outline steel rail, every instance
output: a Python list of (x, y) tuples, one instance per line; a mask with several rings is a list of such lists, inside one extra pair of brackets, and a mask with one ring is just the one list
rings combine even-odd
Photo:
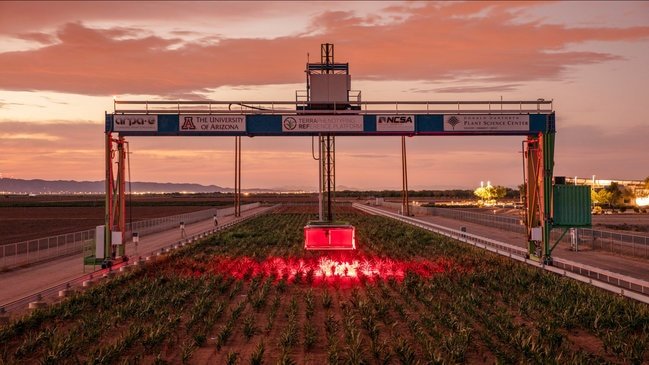
[[(85, 274), (52, 286), (48, 288), (1, 305), (0, 308), (4, 309), (7, 313), (11, 313), (26, 307), (30, 303), (39, 300), (49, 299), (56, 296), (58, 292), (65, 289), (77, 287), (84, 282), (88, 280), (101, 279), (109, 272), (117, 270), (124, 266), (132, 266), (143, 257), (139, 256), (138, 261), (121, 262), (108, 269), (100, 269), (88, 274)], [(162, 254), (181, 247), (185, 245), (194, 243), (213, 234), (248, 220), (270, 212), (278, 208), (278, 204), (247, 216), (239, 218), (212, 229), (208, 229), (181, 240), (176, 240), (170, 245), (150, 251), (149, 254), (144, 256), (152, 256)]]
[[(392, 114), (423, 113), (427, 114), (440, 113), (496, 113), (500, 114), (519, 113), (549, 113), (553, 111), (553, 100), (538, 99), (529, 100), (481, 101), (477, 100), (457, 101), (328, 101), (326, 110), (321, 109), (322, 102), (306, 101), (189, 101), (185, 100), (173, 101), (114, 100), (114, 113), (158, 114), (171, 113), (179, 114), (188, 113), (238, 115), (245, 114), (277, 114), (284, 113), (317, 114), (327, 113), (332, 114), (369, 114), (373, 113)], [(462, 106), (472, 106), (480, 105), (484, 108), (462, 110)], [(314, 105), (318, 110), (311, 110), (306, 107)], [(128, 108), (128, 106), (140, 106), (136, 108)], [(437, 108), (444, 105), (448, 108)], [(535, 106), (535, 109), (528, 106)]]
[(529, 265), (586, 283), (625, 297), (649, 304), (649, 282), (636, 278), (568, 260), (555, 258), (553, 266), (544, 264), (527, 258), (527, 251), (523, 248), (495, 240), (446, 227), (411, 217), (407, 217), (391, 212), (361, 204), (355, 203), (351, 206), (357, 209), (375, 215), (379, 215), (390, 218), (440, 234), (525, 263)]
[[(539, 104), (544, 105), (551, 105), (553, 100), (538, 99), (536, 100), (499, 100), (495, 101), (483, 100), (453, 101), (418, 101), (414, 100), (406, 101), (396, 101), (392, 100), (380, 101), (328, 101), (324, 104), (357, 105), (392, 105), (399, 104), (410, 105), (414, 104), (421, 105), (461, 105), (482, 104), (486, 105), (490, 104), (495, 105), (535, 105)], [(115, 105), (139, 104), (158, 105), (229, 105), (234, 104), (239, 105), (243, 104), (282, 105), (320, 105), (324, 102), (312, 101), (270, 101), (266, 100), (252, 101), (232, 100), (234, 101), (192, 101), (182, 100), (174, 101), (170, 100), (160, 101), (134, 100), (114, 100)]]

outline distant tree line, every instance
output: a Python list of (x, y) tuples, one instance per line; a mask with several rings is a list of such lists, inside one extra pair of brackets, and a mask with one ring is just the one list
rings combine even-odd
[[(449, 190), (408, 190), (409, 197), (414, 198), (455, 199), (472, 199), (475, 197), (474, 190), (464, 189), (451, 189)], [(336, 197), (354, 197), (369, 198), (374, 197), (397, 198), (402, 196), (402, 190), (380, 190), (358, 191), (345, 190), (343, 191), (336, 191)], [(504, 194), (499, 198), (514, 199), (519, 199), (519, 190), (499, 186), (499, 193)]]
[(594, 207), (617, 209), (624, 209), (627, 207), (635, 205), (635, 199), (640, 197), (649, 196), (649, 177), (644, 179), (644, 186), (640, 188), (636, 188), (634, 191), (616, 182), (611, 182), (611, 184), (602, 188), (596, 189), (591, 186), (591, 201)]

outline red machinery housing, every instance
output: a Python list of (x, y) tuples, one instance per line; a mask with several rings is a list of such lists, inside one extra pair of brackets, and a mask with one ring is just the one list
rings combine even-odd
[(355, 235), (355, 230), (354, 226), (347, 224), (333, 224), (325, 222), (311, 222), (304, 228), (305, 244), (304, 248), (307, 250), (356, 250)]

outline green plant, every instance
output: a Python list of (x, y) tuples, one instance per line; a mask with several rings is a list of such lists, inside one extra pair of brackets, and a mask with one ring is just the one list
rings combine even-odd
[(263, 357), (265, 350), (265, 346), (263, 340), (258, 343), (258, 344), (253, 352), (251, 353), (250, 358), (250, 365), (262, 365), (263, 363)]
[(244, 335), (247, 341), (248, 341), (255, 335), (258, 330), (255, 319), (254, 315), (251, 314), (244, 319), (243, 324), (244, 325), (243, 329)]
[(226, 364), (229, 365), (235, 365), (238, 361), (239, 357), (239, 353), (238, 352), (230, 351), (226, 356)]
[(327, 309), (331, 308), (332, 302), (332, 298), (328, 291), (326, 290), (324, 290), (322, 294), (322, 302), (323, 308)]

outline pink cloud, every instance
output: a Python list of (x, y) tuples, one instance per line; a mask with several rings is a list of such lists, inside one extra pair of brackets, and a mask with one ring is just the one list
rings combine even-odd
[[(67, 23), (56, 31), (57, 43), (28, 51), (0, 53), (0, 90), (43, 90), (95, 95), (143, 94), (170, 95), (188, 95), (225, 85), (236, 86), (302, 82), (306, 51), (317, 56), (320, 43), (332, 42), (336, 43), (336, 60), (350, 63), (354, 79), (435, 81), (462, 78), (471, 78), (510, 83), (561, 78), (568, 67), (604, 62), (621, 58), (614, 54), (589, 51), (570, 51), (568, 46), (593, 41), (637, 41), (649, 38), (649, 27), (608, 28), (604, 27), (572, 28), (561, 25), (548, 25), (533, 21), (523, 22), (516, 16), (523, 6), (519, 3), (466, 2), (462, 3), (427, 3), (417, 8), (411, 6), (393, 7), (388, 13), (401, 10), (404, 20), (382, 24), (376, 16), (360, 17), (349, 11), (331, 11), (317, 14), (305, 34), (271, 39), (235, 39), (217, 38), (212, 42), (188, 42), (178, 38), (164, 38), (145, 29), (125, 28), (96, 29), (79, 23)], [(160, 10), (151, 16), (162, 16)], [(89, 9), (84, 5), (80, 13)], [(265, 14), (272, 14), (268, 7)]]

